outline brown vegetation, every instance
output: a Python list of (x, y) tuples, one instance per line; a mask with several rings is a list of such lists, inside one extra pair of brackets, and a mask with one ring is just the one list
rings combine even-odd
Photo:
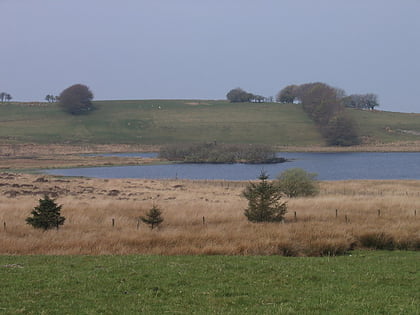
[(157, 146), (137, 145), (50, 145), (28, 144), (2, 144), (0, 147), (0, 169), (28, 169), (51, 168), (94, 166), (127, 165), (136, 165), (149, 163), (153, 161), (156, 162), (156, 159), (144, 159), (136, 157), (121, 157), (99, 156), (87, 156), (84, 154), (105, 153), (146, 152), (159, 150)]
[[(163, 254), (167, 255), (186, 254), (267, 255), (331, 255), (343, 253), (353, 248), (383, 248), (420, 249), (420, 213), (413, 214), (420, 201), (419, 181), (356, 181), (322, 182), (319, 196), (310, 198), (296, 198), (288, 200), (288, 211), (285, 224), (275, 223), (249, 223), (243, 213), (248, 201), (240, 196), (247, 182), (118, 179), (112, 180), (69, 178), (3, 173), (0, 178), (0, 254)], [(38, 201), (46, 192), (63, 206), (61, 213), (67, 220), (59, 231), (53, 230), (44, 232), (34, 229), (25, 223), (25, 219)], [(138, 220), (155, 203), (164, 211), (165, 220), (160, 228), (152, 230)]]

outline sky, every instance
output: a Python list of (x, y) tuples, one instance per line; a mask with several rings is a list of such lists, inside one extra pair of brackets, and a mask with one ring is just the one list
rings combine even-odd
[(89, 85), (97, 100), (114, 99), (225, 99), (228, 90), (239, 87), (251, 93), (273, 97), (286, 85), (314, 82), (324, 82), (332, 86), (344, 89), (349, 94), (376, 93), (381, 106), (377, 109), (404, 112), (420, 112), (420, 0), (258, 0), (41, 0), (0, 0), (0, 92), (10, 93), (15, 101), (42, 101), (47, 94), (57, 95), (68, 86), (78, 83)]

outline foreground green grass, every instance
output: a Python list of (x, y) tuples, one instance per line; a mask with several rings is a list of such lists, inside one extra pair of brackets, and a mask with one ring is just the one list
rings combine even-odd
[[(325, 143), (314, 124), (303, 111), (301, 105), (270, 103), (230, 103), (226, 101), (162, 100), (136, 100), (132, 101), (96, 101), (97, 110), (88, 115), (74, 116), (65, 113), (55, 104), (32, 106), (12, 103), (0, 106), (0, 143), (34, 143), (103, 144), (161, 144), (217, 141), (227, 143), (256, 143), (287, 146), (319, 146)], [(349, 110), (350, 114), (357, 120), (361, 135), (374, 141), (385, 142), (420, 140), (420, 126), (420, 115), (398, 113)]]
[(225, 314), (420, 314), (420, 308), (420, 252), (369, 252), (359, 251), (350, 256), (311, 258), (215, 256), (9, 256), (0, 256), (0, 276), (1, 282), (0, 313), (7, 314)]

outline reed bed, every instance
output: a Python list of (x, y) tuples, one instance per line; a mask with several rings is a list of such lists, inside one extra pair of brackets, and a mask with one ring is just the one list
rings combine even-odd
[[(355, 181), (321, 182), (320, 195), (315, 197), (288, 199), (288, 210), (285, 223), (249, 223), (243, 213), (248, 201), (240, 195), (247, 182), (209, 181), (114, 179), (109, 180), (78, 178), (64, 178), (34, 175), (2, 173), (0, 179), (0, 254), (16, 255), (29, 254), (73, 255), (82, 254), (96, 255), (109, 254), (214, 255), (266, 255), (311, 256), (340, 255), (357, 248), (420, 250), (420, 213), (417, 209), (420, 201), (420, 181)], [(66, 217), (65, 225), (58, 230), (42, 231), (34, 229), (25, 223), (25, 219), (45, 192), (63, 205), (62, 215)], [(138, 220), (154, 203), (163, 210), (164, 221), (159, 229), (151, 230)]]

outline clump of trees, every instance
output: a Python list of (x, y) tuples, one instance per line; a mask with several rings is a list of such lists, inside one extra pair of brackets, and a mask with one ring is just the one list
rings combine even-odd
[(278, 182), (278, 186), (279, 190), (287, 196), (291, 198), (298, 197), (305, 197), (314, 196), (319, 193), (319, 189), (318, 184), (316, 180), (317, 174), (307, 172), (300, 168), (293, 168), (284, 171), (277, 176)]
[(272, 147), (268, 145), (255, 144), (251, 145), (247, 144), (219, 144), (214, 142), (212, 143), (188, 144), (177, 144), (162, 146), (159, 153), (159, 157), (173, 161), (178, 161), (188, 163), (262, 163), (278, 163), (287, 161), (284, 158), (276, 157), (276, 150)]
[(291, 85), (286, 87), (279, 92), (276, 99), (281, 102), (288, 103), (297, 101), (301, 103), (304, 110), (317, 125), (321, 133), (326, 140), (328, 145), (345, 146), (355, 145), (360, 143), (356, 124), (352, 118), (346, 114), (343, 99), (345, 95), (344, 91), (340, 89), (334, 88), (324, 83), (318, 82), (299, 85)]
[(57, 205), (54, 199), (50, 199), (46, 194), (44, 198), (39, 200), (39, 205), (32, 210), (30, 217), (26, 218), (26, 223), (36, 228), (46, 230), (54, 228), (58, 229), (60, 225), (64, 225), (65, 217), (61, 216), (60, 213), (62, 205)]
[(252, 93), (247, 92), (244, 90), (238, 87), (229, 91), (226, 96), (228, 101), (233, 102), (255, 102), (260, 103), (269, 101), (273, 100), (260, 95), (256, 95)]
[(298, 101), (297, 97), (299, 85), (289, 85), (282, 89), (276, 96), (276, 101), (282, 103), (293, 103), (296, 101)]
[(282, 222), (287, 211), (287, 202), (281, 202), (282, 194), (276, 185), (268, 181), (268, 175), (263, 171), (259, 177), (259, 183), (250, 182), (243, 192), (243, 196), (248, 200), (248, 207), (245, 209), (244, 214), (250, 222)]
[[(367, 109), (372, 110), (379, 106), (378, 96), (372, 93), (362, 94), (353, 94), (347, 96), (344, 90), (339, 88), (331, 88), (335, 91), (336, 96), (342, 103), (346, 107), (360, 109)], [(289, 85), (283, 88), (276, 96), (276, 101), (282, 103), (295, 103), (293, 102), (301, 103), (304, 95), (310, 87), (319, 84), (327, 84), (317, 82), (319, 83), (313, 83), (298, 85)]]
[(51, 94), (47, 94), (45, 97), (45, 100), (49, 103), (53, 103), (58, 101), (59, 100), (59, 96), (55, 96)]
[(376, 94), (369, 93), (367, 94), (354, 94), (347, 96), (343, 97), (342, 101), (343, 101), (344, 106), (351, 108), (361, 109), (365, 109), (374, 110), (374, 108), (379, 106), (378, 97)]
[(7, 101), (8, 103), (12, 98), (13, 97), (9, 94), (5, 92), (1, 92), (0, 95), (0, 101), (3, 103)]
[(250, 102), (253, 96), (253, 94), (251, 93), (249, 93), (242, 89), (238, 87), (229, 91), (226, 96), (229, 101), (232, 102)]
[(148, 224), (151, 229), (155, 229), (154, 228), (159, 226), (164, 220), (162, 216), (162, 211), (155, 205), (153, 205), (151, 209), (147, 212), (145, 216), (140, 217), (140, 218), (144, 223)]
[(85, 85), (79, 84), (75, 84), (63, 90), (59, 96), (60, 105), (63, 109), (65, 111), (71, 114), (76, 115), (87, 113), (94, 109), (93, 103), (92, 105), (93, 94), (89, 88)]

